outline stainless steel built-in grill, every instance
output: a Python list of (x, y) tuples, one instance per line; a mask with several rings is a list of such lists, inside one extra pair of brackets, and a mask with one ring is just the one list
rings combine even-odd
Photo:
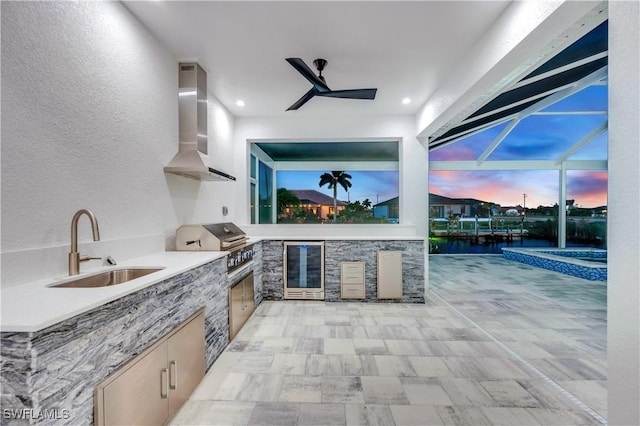
[(183, 225), (178, 228), (176, 232), (176, 246), (178, 251), (228, 251), (232, 252), (227, 256), (227, 265), (228, 271), (234, 270), (248, 263), (253, 259), (254, 251), (253, 245), (247, 244), (248, 238), (244, 232), (238, 227), (232, 223), (220, 223), (216, 224), (195, 224)]
[(197, 224), (180, 226), (176, 232), (176, 246), (179, 251), (229, 251), (227, 258), (227, 266), (229, 285), (229, 325), (230, 341), (234, 338), (236, 334), (252, 314), (255, 306), (254, 280), (252, 260), (255, 253), (253, 244), (248, 243), (248, 238), (242, 230), (232, 223), (220, 223), (216, 224)]
[(179, 227), (176, 232), (176, 245), (178, 250), (183, 251), (221, 251), (231, 250), (235, 247), (245, 244), (248, 238), (242, 230), (232, 223), (219, 223), (217, 224), (189, 225), (184, 225)]

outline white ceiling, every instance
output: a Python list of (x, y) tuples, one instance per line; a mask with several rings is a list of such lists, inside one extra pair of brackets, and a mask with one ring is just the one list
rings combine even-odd
[[(208, 73), (208, 90), (236, 116), (319, 115), (346, 114), (379, 115), (414, 114), (444, 80), (450, 72), (509, 5), (510, 1), (267, 1), (124, 1), (125, 6), (166, 46), (179, 61), (197, 61)], [(329, 61), (323, 74), (330, 88), (334, 90), (378, 87), (375, 101), (326, 98), (315, 97), (299, 110), (284, 112), (287, 108), (311, 88), (311, 84), (285, 61), (285, 57), (300, 57), (315, 71), (312, 61), (320, 57)], [(242, 109), (235, 104), (240, 98), (247, 104)], [(406, 106), (400, 102), (407, 96), (413, 101)]]

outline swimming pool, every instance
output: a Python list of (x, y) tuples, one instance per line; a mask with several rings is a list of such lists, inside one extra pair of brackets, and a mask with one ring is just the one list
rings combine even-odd
[(607, 281), (607, 267), (606, 263), (607, 255), (607, 250), (585, 248), (581, 249), (572, 248), (564, 249), (552, 249), (544, 248), (536, 249), (502, 248), (503, 255), (506, 259), (516, 261), (530, 265), (594, 281)]

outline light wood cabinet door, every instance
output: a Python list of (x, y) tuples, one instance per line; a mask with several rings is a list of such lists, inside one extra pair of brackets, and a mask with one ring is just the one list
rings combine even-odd
[[(167, 344), (166, 340), (127, 368), (113, 381), (104, 388), (103, 400), (104, 408), (104, 425), (161, 425), (166, 422), (169, 411), (168, 386), (167, 351)], [(97, 418), (96, 424), (102, 424)]]
[(168, 343), (169, 397), (169, 417), (173, 416), (184, 403), (203, 377), (205, 373), (205, 343), (204, 314), (200, 314), (169, 338)]
[(378, 251), (377, 260), (377, 278), (378, 282), (377, 287), (378, 295), (378, 299), (398, 299), (402, 298), (402, 289), (403, 285), (402, 278), (402, 252), (398, 251)]
[(203, 308), (176, 329), (163, 337), (157, 342), (96, 386), (94, 397), (94, 422), (96, 426), (107, 425), (163, 425), (176, 413), (203, 377), (205, 373), (205, 318)]

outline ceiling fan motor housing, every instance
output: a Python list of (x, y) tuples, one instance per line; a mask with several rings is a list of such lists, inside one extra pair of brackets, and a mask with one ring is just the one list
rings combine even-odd
[(327, 60), (320, 58), (318, 58), (313, 62), (319, 72), (321, 73), (326, 66), (328, 62)]

